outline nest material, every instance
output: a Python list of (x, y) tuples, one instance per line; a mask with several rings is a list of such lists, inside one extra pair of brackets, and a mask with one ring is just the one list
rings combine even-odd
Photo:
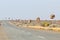
[(52, 13), (50, 16), (51, 19), (54, 19), (55, 17), (54, 13), (53, 15)]

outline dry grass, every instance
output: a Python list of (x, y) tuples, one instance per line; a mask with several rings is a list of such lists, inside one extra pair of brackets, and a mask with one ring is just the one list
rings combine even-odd
[[(37, 23), (34, 21), (30, 22), (32, 23), (27, 23), (27, 20), (25, 24), (25, 21), (20, 22), (12, 21), (11, 23), (17, 26), (22, 27), (30, 28), (35, 29), (40, 29), (47, 30), (58, 31), (60, 32), (60, 28), (56, 27), (45, 27), (39, 25), (42, 23)], [(43, 20), (42, 22), (44, 22)], [(48, 22), (50, 22), (49, 20)]]

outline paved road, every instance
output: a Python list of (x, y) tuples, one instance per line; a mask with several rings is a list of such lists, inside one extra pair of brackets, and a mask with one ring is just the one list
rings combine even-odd
[(7, 35), (5, 36), (7, 36), (9, 40), (60, 40), (60, 33), (52, 32), (39, 30), (34, 30), (26, 28), (19, 28), (15, 26), (10, 24), (6, 21), (3, 21), (3, 26), (4, 30)]

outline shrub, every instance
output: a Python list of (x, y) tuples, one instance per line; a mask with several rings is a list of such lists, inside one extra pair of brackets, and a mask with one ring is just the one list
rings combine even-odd
[(56, 24), (53, 24), (49, 25), (49, 27), (60, 27), (60, 25)]
[(40, 23), (40, 18), (38, 16), (36, 19), (37, 24), (38, 23)]
[(50, 24), (51, 23), (44, 21), (46, 22), (42, 22), (41, 25), (45, 27), (49, 26)]

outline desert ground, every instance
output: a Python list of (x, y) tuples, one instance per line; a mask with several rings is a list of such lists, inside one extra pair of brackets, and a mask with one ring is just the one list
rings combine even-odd
[[(22, 24), (22, 25), (20, 25), (21, 23), (18, 22), (19, 25), (18, 26), (16, 21), (12, 21), (12, 20), (3, 20), (1, 21), (1, 25), (0, 25), (0, 40), (60, 40), (60, 32), (55, 32), (55, 31), (41, 30), (40, 29), (38, 30), (37, 29), (35, 30), (36, 29), (26, 28), (26, 25), (24, 25)], [(28, 24), (27, 26), (29, 26)], [(23, 26), (25, 26), (24, 28)], [(19, 25), (20, 25), (20, 26)], [(35, 25), (34, 25), (35, 26)]]

